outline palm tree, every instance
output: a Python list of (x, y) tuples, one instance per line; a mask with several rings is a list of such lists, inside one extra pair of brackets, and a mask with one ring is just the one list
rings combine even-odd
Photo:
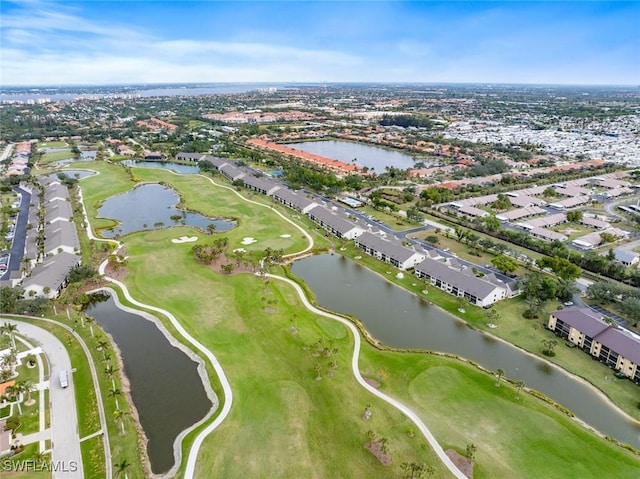
[(109, 389), (108, 393), (108, 397), (113, 397), (115, 400), (117, 410), (119, 407), (118, 397), (122, 395), (122, 391), (114, 386), (113, 386)]
[(477, 450), (477, 447), (472, 443), (466, 445), (466, 454), (467, 458), (473, 461), (475, 459), (475, 455)]
[(128, 479), (127, 471), (131, 469), (131, 464), (127, 459), (123, 459), (119, 462), (114, 464), (115, 472), (115, 478), (119, 477), (123, 474), (125, 479)]
[(516, 400), (517, 399), (519, 399), (519, 394), (521, 391), (525, 386), (525, 385), (524, 381), (520, 380), (519, 380), (515, 383), (517, 390)]
[(19, 389), (20, 393), (27, 394), (27, 399), (24, 405), (28, 405), (32, 404), (31, 394), (35, 389), (35, 385), (30, 381), (27, 380), (23, 381), (18, 381), (15, 386)]
[(118, 408), (119, 409), (115, 409), (113, 415), (114, 415), (114, 419), (120, 423), (121, 429), (121, 434), (123, 435), (125, 434), (124, 423), (124, 418), (129, 415), (129, 412), (122, 410)]
[(1, 327), (2, 331), (2, 334), (5, 334), (9, 336), (11, 340), (13, 348), (15, 348), (15, 336), (14, 338), (15, 333), (18, 329), (17, 325), (10, 323), (3, 323), (5, 324)]
[(95, 321), (95, 318), (91, 316), (86, 316), (86, 321), (89, 325), (90, 329), (91, 337), (94, 337), (94, 333), (92, 325)]
[(496, 383), (496, 387), (498, 387), (500, 386), (500, 382), (502, 378), (505, 374), (505, 371), (502, 369), (498, 369), (496, 373), (497, 379)]
[(103, 339), (101, 338), (99, 338), (97, 344), (96, 349), (100, 351), (102, 351), (108, 347), (109, 343)]
[(110, 365), (105, 366), (104, 371), (108, 378), (111, 379), (117, 370), (113, 365), (109, 364)]
[(36, 462), (37, 463), (42, 463), (44, 462), (47, 455), (43, 452), (41, 451), (37, 451), (34, 455), (34, 459)]
[(2, 358), (2, 368), (6, 369), (10, 371), (12, 375), (15, 374), (15, 367), (17, 363), (17, 352), (15, 348), (11, 348), (9, 353)]

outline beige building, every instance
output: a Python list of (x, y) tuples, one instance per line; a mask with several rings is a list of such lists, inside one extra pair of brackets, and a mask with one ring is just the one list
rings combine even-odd
[(569, 341), (579, 347), (585, 352), (612, 368), (620, 372), (633, 381), (640, 385), (640, 338), (603, 320), (603, 316), (588, 308), (571, 307), (551, 313), (548, 322), (548, 328), (562, 338)]

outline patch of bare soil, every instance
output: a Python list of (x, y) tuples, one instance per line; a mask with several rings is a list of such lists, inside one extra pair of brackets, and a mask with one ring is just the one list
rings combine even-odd
[[(226, 255), (222, 254), (216, 258), (208, 264), (211, 268), (218, 272), (224, 273), (223, 265), (232, 265), (232, 270), (227, 274), (246, 273), (256, 273), (256, 267), (249, 262), (243, 261), (238, 262), (235, 258), (228, 258)], [(206, 253), (209, 254), (208, 250)]]
[(456, 451), (452, 449), (445, 450), (445, 452), (450, 459), (463, 474), (470, 479), (472, 479), (473, 475), (474, 461), (460, 454)]
[(380, 387), (380, 383), (376, 380), (371, 378), (365, 378), (367, 377), (363, 378), (369, 385), (377, 389), (378, 388)]
[(380, 439), (374, 439), (366, 444), (365, 447), (368, 450), (379, 460), (379, 462), (385, 466), (391, 465), (391, 461), (392, 459), (389, 453), (384, 451), (384, 447)]
[(268, 308), (264, 308), (264, 310), (267, 314), (268, 313), (272, 314), (277, 312), (277, 310), (272, 308), (266, 307)]

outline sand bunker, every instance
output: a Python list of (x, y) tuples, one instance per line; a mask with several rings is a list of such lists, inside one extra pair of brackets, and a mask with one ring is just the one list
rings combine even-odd
[(254, 238), (250, 237), (244, 237), (240, 244), (247, 245), (257, 242), (258, 241)]
[(282, 238), (289, 238), (292, 236), (289, 234), (283, 234), (279, 236)]
[(175, 238), (171, 240), (172, 242), (177, 244), (181, 243), (185, 243), (194, 242), (198, 240), (198, 238), (197, 236), (191, 237), (183, 236), (179, 238)]

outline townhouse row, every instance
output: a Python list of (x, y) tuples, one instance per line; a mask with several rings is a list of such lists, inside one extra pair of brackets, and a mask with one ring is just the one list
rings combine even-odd
[[(73, 214), (68, 189), (56, 179), (42, 176), (37, 179), (40, 185), (30, 188), (31, 197), (28, 212), (28, 226), (26, 230), (23, 263), (24, 267), (19, 271), (13, 271), (8, 280), (3, 281), (3, 286), (22, 286), (25, 298), (40, 297), (56, 298), (68, 283), (69, 274), (73, 268), (81, 264), (80, 245), (76, 227), (72, 220)], [(39, 213), (44, 208), (44, 217)]]
[(387, 238), (384, 232), (375, 230), (371, 225), (363, 225), (335, 208), (328, 208), (300, 193), (293, 191), (271, 179), (256, 176), (248, 170), (236, 166), (232, 160), (201, 155), (179, 153), (177, 159), (195, 161), (208, 160), (216, 170), (232, 182), (241, 181), (246, 188), (271, 197), (276, 201), (307, 216), (320, 227), (340, 239), (353, 240), (355, 245), (366, 253), (403, 270), (414, 269), (416, 276), (449, 293), (459, 297), (465, 297), (471, 304), (483, 307), (487, 307), (499, 300), (514, 296), (519, 293), (515, 280), (508, 283), (501, 280), (493, 274), (478, 275), (470, 268), (459, 262), (454, 258), (442, 258), (433, 250), (423, 250), (419, 246), (407, 247), (396, 240)]

